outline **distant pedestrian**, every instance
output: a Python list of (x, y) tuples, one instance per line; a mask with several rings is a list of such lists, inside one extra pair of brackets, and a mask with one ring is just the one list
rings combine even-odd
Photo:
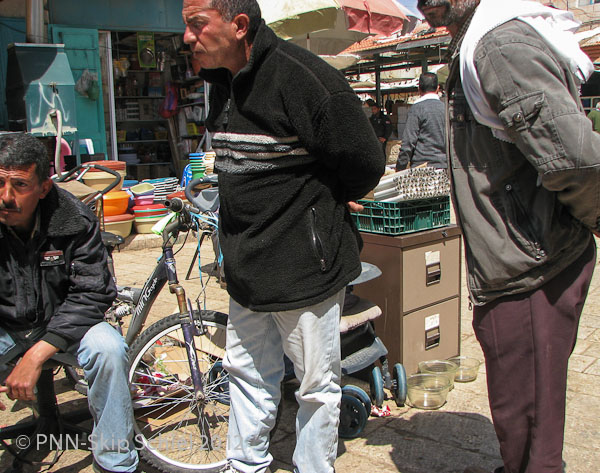
[(428, 72), (421, 74), (419, 81), (419, 90), (420, 98), (414, 103), (409, 111), (402, 139), (401, 147), (396, 166), (397, 171), (424, 164), (436, 168), (447, 168), (445, 132), (445, 106), (439, 97), (439, 88), (437, 74)]
[(369, 119), (377, 137), (382, 145), (383, 151), (385, 155), (387, 139), (388, 140), (392, 132), (392, 127), (390, 118), (384, 114), (380, 106), (375, 103), (373, 103), (371, 107), (372, 113), (371, 117)]
[(595, 107), (587, 116), (592, 122), (592, 124), (594, 131), (600, 133), (600, 101), (598, 101)]

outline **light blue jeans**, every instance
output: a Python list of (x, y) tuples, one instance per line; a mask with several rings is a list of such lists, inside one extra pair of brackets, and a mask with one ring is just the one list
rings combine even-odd
[(287, 355), (294, 364), (295, 374), (301, 385), (295, 394), (299, 405), (296, 421), (297, 441), (293, 457), (294, 468), (300, 473), (331, 473), (337, 455), (338, 431), (341, 394), (341, 357), (339, 323), (346, 290), (342, 290), (334, 296), (318, 304), (301, 309), (281, 312), (253, 312), (231, 300), (227, 331), (227, 342), (224, 366), (229, 373), (231, 402), (227, 454), (231, 466), (242, 473), (264, 473), (273, 459), (269, 451), (269, 433), (274, 425), (281, 395), (280, 388), (284, 373), (283, 354)]
[[(79, 364), (84, 370), (88, 385), (88, 402), (94, 421), (94, 428), (90, 438), (93, 454), (96, 461), (102, 468), (113, 471), (134, 472), (138, 463), (138, 456), (133, 441), (133, 411), (127, 377), (128, 365), (127, 346), (122, 336), (105, 321), (94, 326), (88, 331), (79, 344), (68, 349), (77, 359)], [(10, 334), (0, 328), (0, 358), (7, 362), (11, 352), (24, 352), (43, 336), (43, 330), (31, 334), (26, 338), (20, 333)], [(4, 371), (7, 376), (11, 368), (0, 362), (0, 372)]]

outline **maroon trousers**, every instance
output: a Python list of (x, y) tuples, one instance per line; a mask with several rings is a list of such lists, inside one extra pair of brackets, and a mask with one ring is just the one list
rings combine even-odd
[(523, 294), (503, 297), (483, 306), (474, 307), (473, 329), (485, 355), (489, 401), (494, 425), (499, 442), (505, 473), (562, 473), (562, 453), (564, 434), (567, 374), (568, 360), (575, 345), (579, 321), (596, 261), (596, 248), (593, 237), (591, 244), (579, 258), (560, 274), (538, 289)]

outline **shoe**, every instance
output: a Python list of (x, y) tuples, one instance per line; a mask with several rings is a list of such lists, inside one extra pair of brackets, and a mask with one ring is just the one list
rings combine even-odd
[[(238, 470), (234, 469), (232, 466), (228, 465), (223, 468), (225, 469), (220, 470), (219, 473), (243, 473)], [(268, 467), (265, 471), (265, 473), (271, 473), (271, 471)]]
[[(116, 472), (112, 470), (108, 470), (104, 468), (97, 463), (95, 459), (93, 459), (92, 466), (93, 471), (96, 473), (124, 473), (122, 472)], [(139, 465), (134, 471), (133, 473), (141, 473), (142, 469), (141, 471)]]

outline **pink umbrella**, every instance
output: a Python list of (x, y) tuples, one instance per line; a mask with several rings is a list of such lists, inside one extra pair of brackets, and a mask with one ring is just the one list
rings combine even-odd
[[(407, 18), (395, 0), (258, 0), (264, 20), (279, 36), (305, 46), (318, 54), (335, 54), (367, 36), (376, 34), (389, 35), (401, 29)], [(310, 48), (307, 40), (310, 37)]]
[(372, 34), (389, 35), (401, 29), (404, 21), (408, 19), (395, 1), (383, 0), (338, 0), (347, 17), (349, 26), (349, 30)]

